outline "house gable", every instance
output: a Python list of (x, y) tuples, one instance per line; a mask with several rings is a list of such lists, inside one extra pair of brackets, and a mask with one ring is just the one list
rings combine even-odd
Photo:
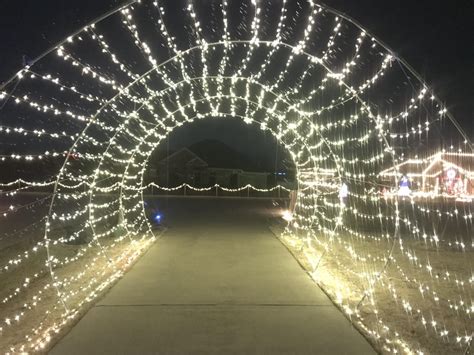
[(203, 168), (209, 165), (202, 159), (193, 152), (187, 148), (183, 148), (163, 159), (158, 162), (158, 165), (162, 167), (166, 166), (175, 167), (189, 167), (187, 168), (196, 167), (201, 167)]

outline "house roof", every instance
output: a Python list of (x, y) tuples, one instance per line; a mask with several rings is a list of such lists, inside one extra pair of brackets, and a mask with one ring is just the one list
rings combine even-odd
[(186, 165), (208, 166), (207, 162), (202, 159), (188, 148), (183, 148), (162, 159), (159, 162), (160, 165), (171, 164), (174, 162), (178, 162), (180, 161)]
[(436, 174), (437, 175), (440, 170), (439, 164), (445, 167), (448, 166), (453, 166), (467, 175), (474, 176), (474, 154), (466, 153), (459, 153), (441, 152), (432, 155), (424, 159), (409, 159), (382, 171), (378, 174), (384, 177), (406, 175), (409, 177), (417, 177)]
[(211, 139), (206, 139), (193, 144), (188, 148), (207, 163), (209, 167), (215, 168), (238, 169), (249, 171), (258, 171), (259, 169), (255, 165), (250, 158), (243, 154), (234, 150), (226, 144), (217, 140)]
[(470, 155), (464, 155), (452, 154), (444, 153), (441, 159), (447, 163), (450, 163), (460, 167), (463, 169), (471, 172), (474, 173), (474, 155), (468, 154)]
[[(167, 150), (163, 149), (156, 153), (154, 158), (158, 165), (168, 164), (173, 161), (177, 161), (185, 156), (188, 160), (196, 159), (195, 163), (201, 166), (206, 166), (210, 168), (233, 169), (238, 169), (249, 172), (257, 172), (268, 173), (268, 171), (273, 171), (274, 168), (269, 167), (269, 162), (259, 160), (259, 158), (253, 158), (246, 155), (235, 150), (226, 144), (217, 140), (211, 139), (206, 139), (195, 143), (185, 148), (182, 148), (166, 156)], [(286, 166), (291, 166), (292, 162), (285, 155), (283, 167), (279, 165), (279, 169), (285, 169)]]

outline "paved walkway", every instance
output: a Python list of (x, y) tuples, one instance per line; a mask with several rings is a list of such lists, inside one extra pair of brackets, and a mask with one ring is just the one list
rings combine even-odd
[(170, 200), (164, 214), (164, 221), (169, 224), (169, 230), (110, 291), (52, 350), (52, 354), (293, 354), (372, 354), (373, 350), (363, 337), (357, 332), (299, 266), (295, 260), (267, 228), (266, 218), (271, 213), (268, 201), (213, 200)]

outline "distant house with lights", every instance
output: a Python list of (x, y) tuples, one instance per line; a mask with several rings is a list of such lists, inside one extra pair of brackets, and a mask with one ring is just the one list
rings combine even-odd
[(441, 194), (454, 196), (463, 195), (474, 195), (474, 154), (463, 153), (440, 152), (423, 159), (409, 159), (380, 172), (379, 176), (381, 180), (390, 186), (399, 181), (404, 176), (408, 177), (412, 191), (417, 191), (437, 195)]

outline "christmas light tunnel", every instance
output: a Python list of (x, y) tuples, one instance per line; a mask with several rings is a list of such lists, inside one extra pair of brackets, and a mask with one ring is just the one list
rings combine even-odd
[[(43, 228), (41, 240), (1, 266), (3, 274), (14, 274), (39, 250), (45, 250), (46, 261), (2, 299), (5, 305), (14, 303), (39, 278), (49, 272), (51, 281), (29, 299), (21, 309), (3, 317), (2, 336), (7, 336), (32, 312), (50, 312), (41, 308), (42, 292), (55, 292), (61, 316), (36, 324), (20, 344), (12, 344), (11, 351), (41, 350), (60, 329), (78, 315), (81, 308), (117, 279), (156, 237), (143, 200), (150, 186), (144, 178), (151, 155), (174, 129), (205, 119), (237, 118), (257, 129), (269, 132), (292, 155), (297, 171), (298, 189), (295, 210), (287, 219), (286, 238), (315, 251), (314, 276), (317, 281), (321, 258), (333, 258), (340, 269), (351, 273), (352, 266), (338, 263), (336, 248), (365, 270), (360, 275), (363, 291), (349, 290), (336, 280), (329, 292), (345, 313), (386, 351), (418, 351), (417, 345), (408, 343), (381, 318), (378, 328), (368, 328), (358, 307), (364, 303), (377, 314), (377, 287), (388, 288), (401, 307), (397, 309), (421, 324), (438, 341), (450, 343), (460, 351), (469, 347), (472, 340), (472, 293), (474, 278), (450, 279), (450, 264), (435, 273), (428, 257), (417, 255), (403, 245), (405, 239), (419, 240), (435, 247), (440, 243), (439, 232), (432, 222), (433, 213), (461, 224), (471, 232), (471, 205), (440, 207), (424, 200), (386, 198), (378, 193), (384, 186), (379, 173), (393, 169), (392, 186), (399, 186), (398, 166), (418, 155), (428, 157), (441, 149), (454, 154), (472, 153), (470, 142), (438, 98), (408, 65), (350, 18), (315, 1), (248, 1), (224, 1), (198, 5), (191, 2), (133, 1), (91, 23), (21, 70), (0, 88), (1, 137), (15, 142), (19, 152), (2, 156), (2, 163), (60, 161), (57, 171), (39, 181), (19, 177), (1, 184), (5, 196), (13, 197), (22, 192), (46, 189), (49, 193), (36, 210)], [(412, 309), (410, 296), (401, 299), (394, 285), (382, 278), (386, 269), (392, 266), (403, 280), (407, 276), (403, 264), (407, 260), (430, 284), (419, 281), (419, 296), (449, 313), (454, 320)], [(92, 251), (96, 254), (93, 264), (102, 260), (103, 266), (65, 276), (60, 272)], [(360, 247), (357, 241), (391, 245), (383, 254), (374, 255)], [(76, 243), (81, 245), (74, 257), (54, 255), (59, 247)], [(440, 298), (441, 281), (456, 288), (456, 298)], [(472, 252), (474, 242), (471, 237), (455, 245), (464, 256)], [(354, 308), (343, 294), (357, 293), (361, 301)], [(13, 218), (24, 206), (15, 206), (4, 212), (5, 219)], [(340, 203), (340, 186), (347, 188), (347, 203)], [(120, 254), (114, 252), (117, 245), (126, 245)], [(179, 13), (170, 20), (170, 11)]]

